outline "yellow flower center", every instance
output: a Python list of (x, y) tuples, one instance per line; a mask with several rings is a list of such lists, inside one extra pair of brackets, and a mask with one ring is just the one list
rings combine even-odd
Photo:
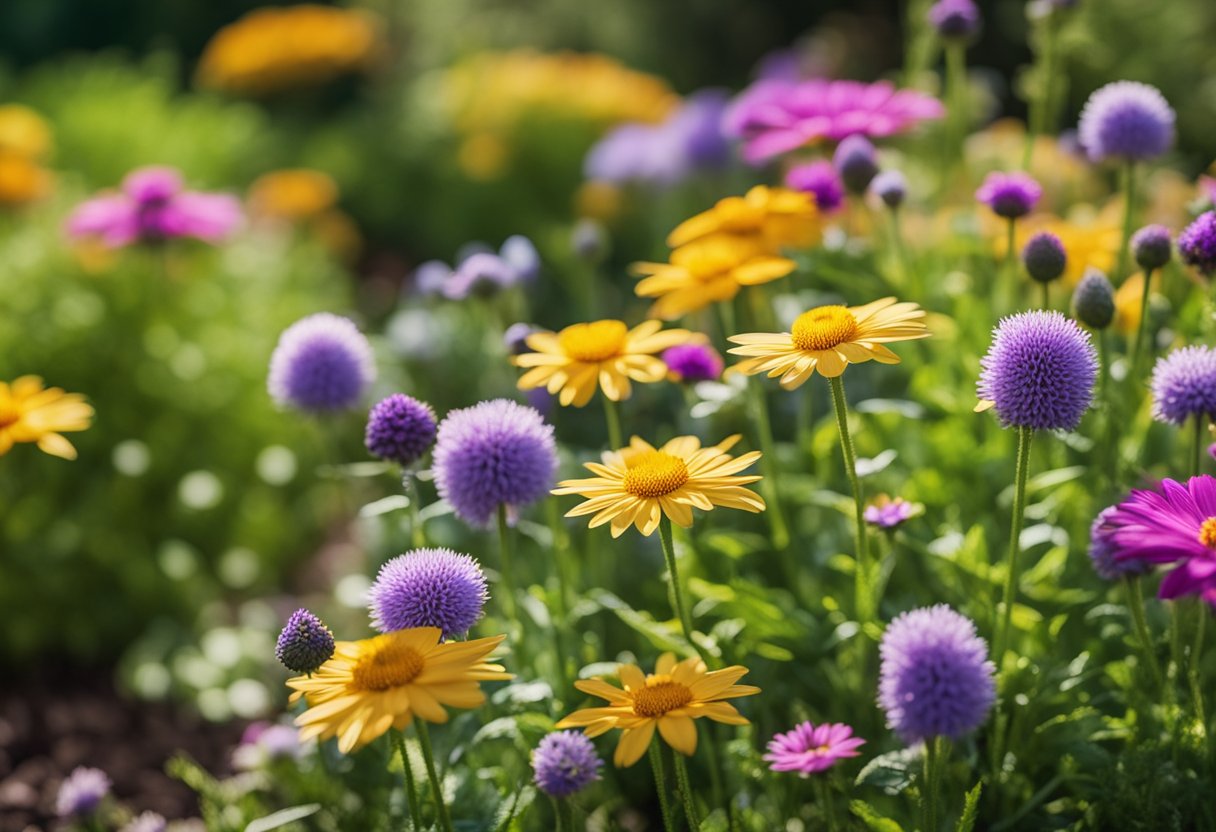
[(659, 717), (671, 711), (687, 705), (693, 698), (691, 691), (685, 685), (672, 681), (668, 675), (654, 675), (647, 678), (646, 687), (633, 692), (633, 710), (635, 715), (641, 717)]
[(1216, 517), (1209, 517), (1203, 521), (1200, 527), (1198, 537), (1199, 542), (1205, 546), (1211, 548), (1216, 548)]
[(0, 429), (6, 428), (18, 422), (21, 418), (21, 414), (17, 408), (13, 407), (0, 407)]
[(853, 338), (857, 331), (857, 322), (854, 316), (846, 307), (839, 305), (829, 305), (813, 309), (802, 314), (795, 321), (792, 328), (792, 342), (797, 349), (810, 351), (830, 349)]
[(616, 320), (602, 320), (593, 322), (577, 324), (565, 328), (558, 335), (559, 342), (564, 353), (570, 358), (587, 363), (604, 361), (619, 355), (627, 337), (627, 328), (623, 322)]
[(382, 647), (374, 648), (359, 658), (352, 672), (353, 687), (360, 690), (375, 691), (382, 691), (408, 684), (422, 672), (425, 663), (423, 657), (412, 648), (394, 643), (390, 643)]
[(653, 451), (640, 454), (631, 461), (623, 481), (623, 486), (626, 491), (636, 496), (646, 498), (655, 498), (674, 492), (688, 481), (689, 475), (685, 462), (678, 457), (661, 451)]

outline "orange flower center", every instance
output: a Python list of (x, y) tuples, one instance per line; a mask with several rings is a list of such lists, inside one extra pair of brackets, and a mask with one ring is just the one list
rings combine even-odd
[(412, 648), (394, 643), (390, 643), (382, 647), (374, 648), (360, 657), (353, 670), (353, 687), (360, 690), (375, 691), (382, 691), (408, 684), (422, 672), (425, 663), (423, 657)]
[(687, 705), (693, 698), (691, 691), (685, 685), (672, 681), (668, 675), (654, 675), (647, 678), (646, 687), (633, 692), (633, 711), (636, 716), (653, 718), (662, 716), (671, 711)]
[(839, 305), (830, 305), (815, 308), (800, 315), (793, 324), (791, 335), (794, 346), (801, 350), (813, 351), (830, 349), (850, 340), (855, 336), (858, 327), (856, 319), (846, 307)]
[(630, 462), (623, 481), (623, 486), (626, 491), (636, 496), (646, 498), (655, 498), (674, 492), (688, 481), (689, 475), (685, 462), (678, 457), (661, 451), (650, 451), (639, 455)]
[(6, 428), (18, 422), (21, 418), (21, 414), (17, 408), (13, 407), (0, 407), (0, 429)]
[(1203, 521), (1200, 527), (1198, 537), (1199, 542), (1205, 546), (1211, 548), (1216, 548), (1216, 517), (1209, 517)]
[(601, 320), (594, 322), (575, 324), (564, 329), (558, 335), (559, 342), (564, 353), (569, 357), (578, 361), (591, 363), (605, 361), (619, 355), (626, 339), (627, 329), (623, 322), (616, 320)]

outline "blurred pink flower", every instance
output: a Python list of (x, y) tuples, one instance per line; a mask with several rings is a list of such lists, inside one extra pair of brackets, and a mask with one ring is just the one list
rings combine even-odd
[(215, 244), (223, 241), (240, 227), (244, 218), (240, 202), (230, 195), (186, 191), (179, 173), (170, 167), (145, 167), (129, 173), (118, 192), (104, 192), (78, 205), (66, 222), (67, 233), (74, 238), (98, 238), (107, 246), (117, 248), (140, 242), (159, 241), (187, 236)]

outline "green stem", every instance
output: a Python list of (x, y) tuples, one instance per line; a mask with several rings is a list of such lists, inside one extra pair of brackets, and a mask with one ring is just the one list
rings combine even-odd
[(420, 490), (415, 473), (411, 471), (405, 474), (409, 503), (411, 542), (413, 549), (423, 548), (425, 544), (425, 536), (422, 522), (420, 518), (421, 504)]
[(1041, 282), (1042, 300), (1042, 309), (1047, 310), (1051, 309), (1050, 300), (1050, 284), (1047, 282)]
[(1193, 439), (1191, 465), (1191, 476), (1199, 476), (1201, 467), (1203, 441), (1204, 421), (1202, 415), (1197, 414), (1193, 419)]
[(657, 739), (651, 742), (649, 749), (649, 756), (659, 799), (664, 829), (668, 832), (675, 832), (675, 828), (668, 794), (665, 783), (665, 777), (663, 771), (663, 762), (660, 748)]
[(1205, 734), (1207, 745), (1211, 747), (1211, 737), (1207, 733), (1207, 725), (1201, 678), (1201, 662), (1205, 631), (1206, 619), (1208, 614), (1206, 602), (1197, 599), (1195, 605), (1198, 616), (1194, 640), (1188, 663), (1188, 679), (1195, 716), (1200, 728)]
[(832, 798), (832, 786), (827, 777), (815, 777), (815, 786), (821, 805), (821, 811), (824, 817), (827, 832), (835, 832), (838, 828)]
[(399, 730), (394, 728), (391, 732), (392, 739), (401, 758), (409, 811), (414, 832), (420, 832), (424, 829), (421, 816), (421, 806), (418, 798), (415, 781), (403, 733)]
[(1131, 360), (1132, 368), (1137, 368), (1141, 363), (1145, 346), (1149, 346), (1149, 357), (1151, 358), (1152, 347), (1150, 342), (1146, 341), (1149, 315), (1149, 304), (1152, 270), (1146, 270), (1144, 274), (1144, 282), (1142, 292), (1140, 314)]
[(1162, 693), (1164, 684), (1159, 664), (1156, 657), (1152, 637), (1148, 627), (1144, 612), (1144, 600), (1140, 576), (1125, 577), (1125, 585), (1128, 597), (1128, 604), (1134, 627), (1148, 666), (1154, 681), (1158, 694)]
[(551, 798), (553, 804), (556, 823), (556, 832), (572, 832), (572, 828), (567, 821), (567, 814), (565, 810), (565, 800), (553, 797), (555, 798)]
[(1052, 83), (1054, 79), (1057, 26), (1056, 17), (1053, 11), (1044, 22), (1042, 60), (1038, 70), (1036, 97), (1031, 106), (1023, 162), (1023, 170), (1029, 170), (1033, 156), (1035, 139), (1046, 131), (1052, 108)]
[(778, 468), (775, 447), (766, 395), (761, 379), (750, 379), (748, 383), (748, 392), (762, 452), (760, 463), (764, 476), (760, 483), (766, 505), (765, 513), (769, 522), (774, 548), (778, 550), (787, 549), (789, 542), (789, 533), (781, 505), (778, 483)]
[(1012, 218), (1007, 220), (1006, 239), (1006, 251), (1003, 266), (1007, 308), (1015, 308), (1018, 304), (1018, 279), (1016, 243), (1016, 221)]
[(422, 750), (435, 801), (439, 827), (444, 832), (453, 832), (453, 825), (443, 795), (442, 782), (439, 777), (436, 767), (428, 729), (425, 721), (419, 718), (415, 718), (415, 728)]
[(855, 577), (855, 611), (859, 621), (863, 624), (871, 620), (873, 613), (874, 599), (870, 598), (868, 543), (864, 518), (864, 506), (860, 482), (856, 472), (856, 456), (848, 425), (847, 403), (841, 378), (839, 376), (829, 379), (846, 471), (852, 490), (855, 507), (855, 532), (856, 554)]
[(516, 636), (522, 635), (516, 604), (516, 588), (511, 559), (512, 551), (510, 530), (507, 519), (507, 508), (505, 504), (499, 504), (497, 514), (497, 525), (500, 553), (500, 572), (503, 583), (503, 603), (504, 611), (516, 632)]
[(909, 266), (907, 253), (903, 237), (898, 208), (891, 208), (888, 212), (891, 238), (898, 275), (897, 284), (906, 292), (905, 297), (921, 297), (920, 287), (911, 285), (915, 276)]
[[(1113, 282), (1118, 286), (1127, 275), (1128, 258), (1130, 241), (1132, 233), (1135, 209), (1135, 170), (1134, 163), (1129, 162), (1120, 170), (1121, 187), (1125, 200), (1121, 246), (1118, 254), (1116, 271)], [(1145, 292), (1147, 297), (1148, 282), (1146, 276)], [(1143, 315), (1148, 310), (1141, 310)]]
[(684, 755), (677, 751), (673, 750), (674, 765), (677, 776), (678, 786), (689, 827), (694, 832), (700, 829), (701, 822), (699, 812), (696, 806), (696, 801), (691, 788), (691, 780), (688, 773)]
[(679, 577), (673, 542), (671, 520), (664, 514), (660, 519), (659, 530), (661, 544), (668, 573), (674, 610), (680, 621), (684, 636), (690, 645), (702, 659), (706, 658), (702, 650), (693, 638), (692, 633), (691, 617), (686, 605)]
[(998, 673), (1002, 668), (1007, 646), (1018, 577), (1018, 563), (1020, 551), (1020, 537), (1024, 521), (1025, 496), (1033, 429), (1018, 426), (1018, 447), (1015, 474), (1015, 488), (1010, 543), (1006, 566), (1006, 573), (1001, 605), (999, 609), (1000, 619), (996, 632), (994, 657)]
[(924, 832), (937, 832), (939, 828), (938, 813), (940, 767), (941, 763), (941, 737), (935, 737), (924, 741), (924, 768), (923, 781), (921, 785), (921, 798)]
[(618, 450), (623, 447), (622, 432), (618, 406), (617, 402), (602, 394), (609, 444), (611, 450)]
[(961, 157), (961, 147), (967, 133), (968, 121), (966, 59), (966, 43), (955, 39), (945, 44), (945, 51), (947, 82), (947, 99), (949, 103), (949, 145), (947, 151), (950, 155), (951, 164), (956, 164)]

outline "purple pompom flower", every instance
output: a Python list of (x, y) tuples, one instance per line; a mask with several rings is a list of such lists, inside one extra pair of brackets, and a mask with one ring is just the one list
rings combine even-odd
[(878, 173), (870, 183), (869, 190), (889, 208), (894, 210), (900, 207), (906, 198), (907, 188), (907, 182), (903, 172), (896, 170), (886, 170)]
[(979, 30), (981, 19), (979, 10), (972, 0), (938, 0), (930, 8), (927, 15), (928, 21), (942, 38), (952, 40), (969, 38)]
[(1099, 513), (1091, 525), (1088, 555), (1096, 573), (1104, 580), (1113, 581), (1142, 574), (1149, 570), (1149, 565), (1139, 560), (1118, 560), (1115, 556), (1118, 548), (1112, 536), (1116, 528), (1110, 521), (1116, 510), (1116, 506), (1110, 506)]
[(884, 494), (879, 494), (864, 508), (863, 519), (869, 524), (884, 530), (894, 529), (918, 514), (923, 509), (921, 505), (909, 502), (900, 497), (892, 498)]
[(102, 193), (78, 205), (67, 220), (67, 233), (74, 238), (99, 238), (106, 246), (117, 248), (140, 242), (159, 242), (174, 238), (193, 238), (214, 244), (222, 242), (243, 224), (243, 214), (239, 201), (230, 195), (185, 191), (180, 172), (168, 167), (145, 167), (130, 173), (123, 182), (121, 191)]
[(1205, 276), (1216, 274), (1216, 211), (1209, 211), (1202, 214), (1183, 230), (1178, 237), (1178, 248), (1182, 261), (1194, 267)]
[(817, 208), (826, 215), (838, 210), (844, 202), (844, 186), (833, 164), (826, 160), (817, 160), (812, 162), (794, 166), (785, 174), (785, 185), (791, 189), (813, 194)]
[(1078, 320), (1086, 326), (1098, 330), (1104, 329), (1112, 323), (1116, 312), (1115, 291), (1111, 283), (1103, 273), (1091, 267), (1086, 272), (1074, 291), (1072, 302), (1074, 313)]
[(1089, 335), (1072, 320), (1055, 311), (1033, 310), (1000, 319), (988, 352), (981, 361), (982, 372), (976, 387), (980, 401), (977, 412), (994, 406), (1003, 427), (1022, 427), (1040, 430), (1074, 430), (1091, 403), (1098, 369), (1098, 359)]
[(1134, 257), (1137, 263), (1146, 273), (1164, 266), (1170, 261), (1172, 253), (1172, 241), (1169, 229), (1160, 225), (1149, 225), (1140, 229), (1131, 237), (1130, 246)]
[(439, 495), (453, 507), (457, 516), (469, 524), (480, 527), (488, 527), (500, 506), (505, 506), (510, 513), (547, 495), (552, 484), (557, 462), (553, 429), (536, 410), (505, 399), (495, 399), (450, 412), (440, 425), (432, 462)]
[(429, 405), (404, 394), (396, 393), (382, 400), (371, 409), (365, 429), (365, 446), (372, 456), (408, 467), (417, 461), (434, 443), (437, 431), (435, 414)]
[(283, 332), (271, 357), (268, 381), (268, 392), (279, 405), (317, 412), (347, 409), (356, 406), (376, 376), (376, 371), (371, 347), (366, 338), (349, 319), (328, 313), (318, 313), (299, 320)]
[(318, 669), (334, 655), (335, 641), (331, 632), (319, 618), (306, 609), (302, 608), (293, 613), (277, 639), (275, 654), (280, 663), (293, 672), (310, 674)]
[(661, 359), (667, 365), (673, 380), (692, 383), (703, 381), (715, 381), (721, 378), (724, 368), (724, 361), (715, 349), (708, 344), (688, 343), (671, 347), (662, 353)]
[(808, 721), (799, 724), (790, 731), (776, 734), (769, 742), (763, 759), (769, 762), (771, 771), (796, 771), (803, 777), (831, 768), (843, 759), (859, 756), (857, 749), (867, 741), (854, 735), (852, 727), (842, 723), (825, 723), (818, 725)]
[(1216, 350), (1208, 346), (1194, 345), (1178, 349), (1158, 359), (1152, 373), (1151, 384), (1154, 419), (1181, 426), (1191, 417), (1211, 419), (1216, 417)]
[(56, 815), (61, 818), (85, 817), (92, 814), (111, 791), (112, 784), (107, 775), (99, 769), (87, 767), (77, 767), (64, 779), (59, 788), (56, 799)]
[(383, 633), (419, 627), (439, 627), (443, 632), (443, 638), (450, 639), (468, 632), (481, 617), (488, 596), (487, 583), (480, 566), (472, 557), (443, 548), (426, 548), (414, 550), (391, 559), (382, 566), (376, 579), (369, 591), (369, 608), (373, 627)]
[(1023, 172), (1004, 173), (1000, 172), (991, 172), (986, 178), (976, 193), (976, 199), (987, 206), (998, 216), (1008, 219), (1017, 219), (1031, 212), (1042, 196), (1042, 188), (1034, 178)]
[(879, 172), (876, 151), (870, 140), (863, 135), (858, 134), (845, 137), (837, 147), (833, 156), (833, 164), (848, 191), (857, 194), (864, 193), (872, 180)]
[(544, 737), (532, 753), (532, 763), (535, 783), (540, 790), (554, 798), (564, 798), (579, 792), (598, 779), (603, 762), (596, 753), (593, 745), (583, 732), (570, 730), (550, 733)]
[(1132, 162), (1155, 158), (1170, 150), (1174, 141), (1175, 113), (1159, 90), (1150, 85), (1131, 81), (1119, 81), (1105, 85), (1091, 94), (1081, 112), (1078, 128), (1079, 140), (1092, 161), (1098, 162), (1109, 160)]
[(988, 658), (987, 643), (977, 635), (974, 622), (944, 604), (903, 613), (888, 626), (880, 644), (881, 665), (879, 687), (879, 704), (885, 712), (889, 726), (908, 744), (941, 736), (957, 739), (979, 727), (986, 719), (995, 699), (994, 665)]
[(1030, 277), (1039, 283), (1050, 283), (1063, 275), (1067, 264), (1066, 251), (1058, 236), (1050, 232), (1039, 232), (1032, 236), (1023, 247), (1022, 254), (1023, 263)]
[(160, 814), (150, 811), (145, 811), (122, 827), (120, 832), (165, 832), (167, 825), (167, 820)]

